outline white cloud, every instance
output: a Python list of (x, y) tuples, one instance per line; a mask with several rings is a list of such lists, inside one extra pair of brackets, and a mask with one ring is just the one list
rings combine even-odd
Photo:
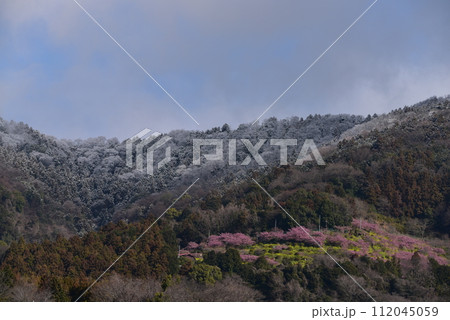
[[(201, 129), (228, 123), (235, 127), (241, 122), (251, 122), (371, 3), (354, 0), (340, 1), (241, 1), (118, 1), (79, 0), (163, 85), (201, 122)], [(46, 75), (59, 67), (48, 61), (35, 65), (32, 56), (22, 65), (7, 62), (9, 71), (0, 76), (0, 109), (2, 116), (27, 122), (41, 130), (57, 136), (71, 137), (100, 135), (125, 137), (146, 126), (164, 132), (177, 128), (196, 129), (196, 125), (149, 79), (129, 59), (71, 0), (3, 0), (0, 5), (0, 23), (5, 26), (1, 36), (12, 40), (6, 46), (0, 42), (0, 58), (36, 48), (25, 35), (37, 25), (44, 26), (45, 50), (61, 49), (68, 63), (51, 82)], [(423, 0), (412, 2), (402, 1), (378, 3), (267, 115), (280, 118), (294, 115), (305, 116), (310, 113), (380, 113), (436, 95), (448, 95), (450, 57), (447, 53), (450, 48), (447, 38), (450, 24), (445, 13), (449, 3), (438, 0), (432, 8)]]

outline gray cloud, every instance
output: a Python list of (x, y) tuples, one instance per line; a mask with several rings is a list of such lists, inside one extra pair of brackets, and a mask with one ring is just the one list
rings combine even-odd
[[(236, 126), (240, 123), (253, 121), (372, 1), (339, 1), (121, 1), (79, 1), (201, 122), (201, 129), (220, 125), (226, 122)], [(165, 132), (177, 128), (196, 129), (196, 125), (184, 114), (71, 1), (39, 0), (31, 2), (23, 0), (5, 0), (0, 6), (0, 24), (5, 25), (0, 41), (0, 48), (6, 48), (9, 56), (31, 49), (25, 66), (17, 66), (0, 76), (0, 101), (2, 116), (25, 121), (45, 132), (62, 137), (86, 137), (96, 135), (127, 137), (145, 127)], [(380, 113), (436, 95), (449, 94), (450, 44), (447, 40), (450, 23), (446, 16), (450, 9), (448, 1), (381, 1), (319, 61), (266, 116), (286, 117), (294, 115), (305, 116), (311, 113)], [(30, 45), (33, 39), (23, 39), (36, 26), (41, 26), (47, 40), (43, 47), (54, 55), (63, 57), (64, 63), (33, 61), (35, 46)]]

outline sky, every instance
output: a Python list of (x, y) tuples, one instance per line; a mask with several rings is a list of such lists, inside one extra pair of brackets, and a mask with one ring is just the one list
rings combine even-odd
[[(77, 0), (198, 122), (199, 126), (187, 115), (71, 0), (0, 0), (0, 117), (6, 120), (21, 121), (46, 134), (71, 139), (101, 136), (125, 139), (146, 128), (166, 133), (173, 129), (202, 130), (228, 123), (233, 129), (242, 123), (251, 123), (365, 10), (374, 1), (352, 0), (316, 0), (312, 1), (286, 0), (211, 0), (205, 1), (155, 0)], [(450, 95), (450, 2), (446, 0), (380, 0), (260, 119), (271, 117), (284, 118), (293, 116), (304, 117), (310, 114), (379, 114), (435, 96)]]

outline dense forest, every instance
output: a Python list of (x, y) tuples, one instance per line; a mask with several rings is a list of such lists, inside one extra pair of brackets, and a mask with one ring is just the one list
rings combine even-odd
[[(365, 118), (352, 116), (311, 116), (306, 119), (268, 120), (254, 128), (244, 125), (233, 131), (227, 125), (204, 132), (171, 132), (179, 146), (178, 166), (183, 163), (184, 172), (168, 166), (156, 177), (140, 176), (124, 166), (124, 146), (116, 140), (60, 141), (43, 135), (23, 125), (1, 122), (0, 207), (0, 301), (74, 301), (158, 218), (196, 177), (202, 178), (82, 297), (81, 301), (373, 301), (449, 301), (450, 297), (450, 150), (450, 98), (432, 98), (416, 105)], [(232, 168), (222, 164), (201, 169), (190, 166), (187, 142), (191, 137), (256, 137), (315, 138), (327, 165), (318, 167), (313, 161), (302, 165)], [(264, 152), (269, 159), (276, 159), (268, 148)], [(245, 159), (245, 149), (238, 152), (238, 159)], [(272, 200), (253, 179), (257, 181), (276, 201)], [(335, 263), (327, 254), (333, 256), (340, 264)], [(298, 150), (293, 150), (289, 157), (294, 157)]]

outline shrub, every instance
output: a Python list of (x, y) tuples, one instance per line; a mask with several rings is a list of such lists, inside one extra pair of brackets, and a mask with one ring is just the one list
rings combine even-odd
[(213, 266), (205, 264), (198, 264), (194, 266), (192, 270), (189, 274), (192, 279), (200, 283), (209, 285), (213, 285), (217, 280), (221, 280), (222, 278), (222, 274), (221, 270), (217, 266)]

